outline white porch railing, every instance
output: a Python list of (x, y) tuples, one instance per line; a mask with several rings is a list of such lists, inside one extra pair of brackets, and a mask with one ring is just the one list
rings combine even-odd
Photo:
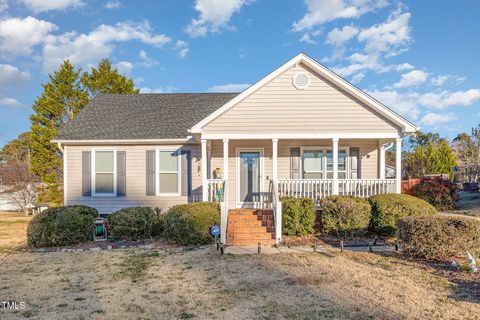
[(339, 193), (342, 195), (349, 195), (358, 197), (362, 197), (366, 198), (375, 195), (395, 192), (395, 186), (396, 182), (395, 179), (340, 179), (339, 182)]
[(280, 200), (278, 189), (278, 184), (276, 181), (272, 181), (271, 185), (272, 193), (272, 206), (274, 218), (276, 244), (279, 244), (282, 240), (282, 204)]
[(329, 179), (279, 179), (278, 182), (278, 192), (280, 197), (308, 197), (314, 199), (317, 204), (320, 199), (329, 196), (333, 194), (333, 180)]
[(222, 202), (223, 200), (224, 193), (223, 193), (225, 189), (225, 180), (221, 179), (208, 179), (207, 182), (208, 188), (207, 186), (208, 194), (208, 202)]

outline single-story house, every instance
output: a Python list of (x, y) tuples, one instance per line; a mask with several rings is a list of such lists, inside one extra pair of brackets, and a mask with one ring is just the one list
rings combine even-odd
[[(352, 195), (366, 197), (374, 194), (400, 192), (401, 184), (401, 150), (402, 138), (418, 130), (415, 125), (302, 52), (241, 93), (185, 93), (110, 95), (101, 95), (93, 99), (85, 109), (59, 133), (55, 140), (64, 155), (64, 205), (82, 204), (94, 207), (104, 214), (129, 206), (148, 206), (166, 209), (174, 205), (190, 202), (211, 201), (219, 202), (221, 209), (221, 242), (228, 244), (274, 243), (281, 241), (281, 198), (285, 196), (310, 197), (316, 201), (328, 195)], [(396, 179), (385, 178), (385, 147), (393, 143), (396, 147)]]

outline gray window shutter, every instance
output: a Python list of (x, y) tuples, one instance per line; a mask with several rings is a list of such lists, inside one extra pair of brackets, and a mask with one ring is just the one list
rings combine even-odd
[(117, 196), (120, 197), (125, 197), (126, 195), (126, 152), (124, 151), (117, 151)]
[(91, 196), (91, 152), (89, 151), (82, 151), (82, 196)]
[(192, 183), (191, 180), (192, 175), (191, 172), (192, 171), (191, 166), (191, 151), (189, 150), (182, 150), (181, 153), (181, 195), (184, 196), (191, 196)]
[(146, 195), (149, 196), (155, 196), (155, 150), (147, 150), (146, 153)]
[(361, 178), (360, 167), (361, 169), (360, 158), (360, 149), (357, 147), (351, 147), (350, 150), (350, 164), (351, 178), (354, 179), (359, 179)]
[(300, 155), (300, 148), (291, 148), (290, 151), (290, 167), (291, 179), (299, 179), (301, 178), (300, 171), (300, 160), (301, 162)]

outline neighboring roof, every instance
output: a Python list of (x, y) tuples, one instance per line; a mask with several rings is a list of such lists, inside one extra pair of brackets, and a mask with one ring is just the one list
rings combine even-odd
[(304, 53), (301, 53), (296, 56), (247, 89), (203, 119), (190, 129), (192, 133), (201, 133), (203, 127), (218, 117), (250, 95), (294, 65), (301, 63), (305, 64), (334, 84), (338, 86), (364, 103), (401, 127), (403, 133), (413, 133), (419, 129), (417, 126), (372, 97), (315, 60)]
[(93, 99), (65, 128), (61, 129), (54, 141), (77, 140), (136, 140), (171, 139), (185, 139), (189, 134), (188, 129), (235, 97), (239, 93), (167, 93), (165, 94), (136, 94), (128, 95), (116, 94), (100, 95)]

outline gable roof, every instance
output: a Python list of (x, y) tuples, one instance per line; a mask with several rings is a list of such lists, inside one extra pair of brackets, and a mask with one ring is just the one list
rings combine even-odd
[(251, 86), (221, 107), (216, 110), (211, 114), (204, 118), (189, 130), (193, 133), (201, 133), (203, 127), (218, 117), (275, 78), (296, 64), (303, 63), (324, 77), (332, 83), (338, 86), (382, 115), (396, 124), (401, 128), (402, 133), (413, 133), (419, 129), (417, 126), (369, 95), (318, 62), (304, 53), (300, 53), (289, 61), (281, 66), (265, 77)]
[(93, 99), (65, 128), (61, 129), (54, 141), (84, 140), (143, 140), (186, 139), (189, 134), (188, 129), (239, 94), (237, 93), (172, 93), (168, 94), (133, 94), (129, 95), (117, 94), (100, 95)]

